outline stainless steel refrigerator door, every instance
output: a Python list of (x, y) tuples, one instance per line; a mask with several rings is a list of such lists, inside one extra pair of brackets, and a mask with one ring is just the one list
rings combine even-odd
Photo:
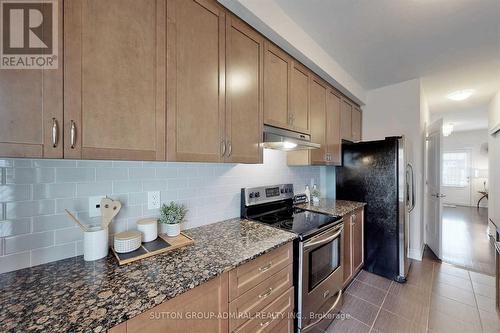
[(408, 273), (409, 267), (408, 251), (409, 247), (409, 236), (408, 232), (409, 228), (409, 209), (408, 200), (411, 189), (408, 183), (408, 171), (407, 167), (408, 163), (406, 154), (407, 152), (405, 138), (403, 137), (398, 140), (398, 206), (399, 210), (398, 223), (398, 238), (399, 274), (395, 279), (399, 282), (405, 282)]

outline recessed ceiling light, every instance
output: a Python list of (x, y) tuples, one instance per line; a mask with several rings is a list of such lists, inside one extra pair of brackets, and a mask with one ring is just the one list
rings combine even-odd
[(474, 90), (472, 89), (466, 89), (464, 90), (459, 90), (451, 93), (447, 95), (447, 98), (454, 101), (462, 101), (470, 97), (474, 92)]

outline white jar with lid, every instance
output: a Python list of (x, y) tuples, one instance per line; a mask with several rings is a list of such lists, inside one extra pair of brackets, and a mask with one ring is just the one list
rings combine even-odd
[(137, 228), (142, 234), (142, 242), (148, 242), (152, 241), (156, 239), (158, 235), (158, 232), (157, 219), (153, 218), (145, 218), (147, 219), (142, 219), (138, 221), (137, 222)]

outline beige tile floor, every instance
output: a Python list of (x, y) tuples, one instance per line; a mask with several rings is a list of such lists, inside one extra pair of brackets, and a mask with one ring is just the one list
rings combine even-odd
[(345, 333), (369, 332), (378, 333), (417, 333), (421, 332), (438, 333), (482, 333), (500, 332), (500, 314), (495, 311), (495, 282), (493, 277), (459, 268), (448, 264), (442, 263), (425, 258), (422, 262), (414, 261), (410, 270), (407, 283), (400, 284), (362, 270), (345, 292), (344, 303), (341, 311), (348, 315), (349, 319), (335, 320), (326, 332), (331, 333), (336, 332)]

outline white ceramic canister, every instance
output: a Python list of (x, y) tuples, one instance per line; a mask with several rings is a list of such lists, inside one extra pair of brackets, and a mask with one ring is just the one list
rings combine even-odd
[(142, 219), (136, 222), (137, 224), (137, 228), (142, 234), (142, 242), (148, 242), (152, 241), (156, 239), (158, 235), (158, 230), (157, 219), (151, 218), (145, 218), (147, 219)]
[(102, 227), (94, 227), (89, 230), (84, 232), (83, 242), (84, 256), (84, 261), (92, 261), (100, 259), (106, 257), (108, 254), (109, 245), (108, 244), (108, 228), (103, 229)]

